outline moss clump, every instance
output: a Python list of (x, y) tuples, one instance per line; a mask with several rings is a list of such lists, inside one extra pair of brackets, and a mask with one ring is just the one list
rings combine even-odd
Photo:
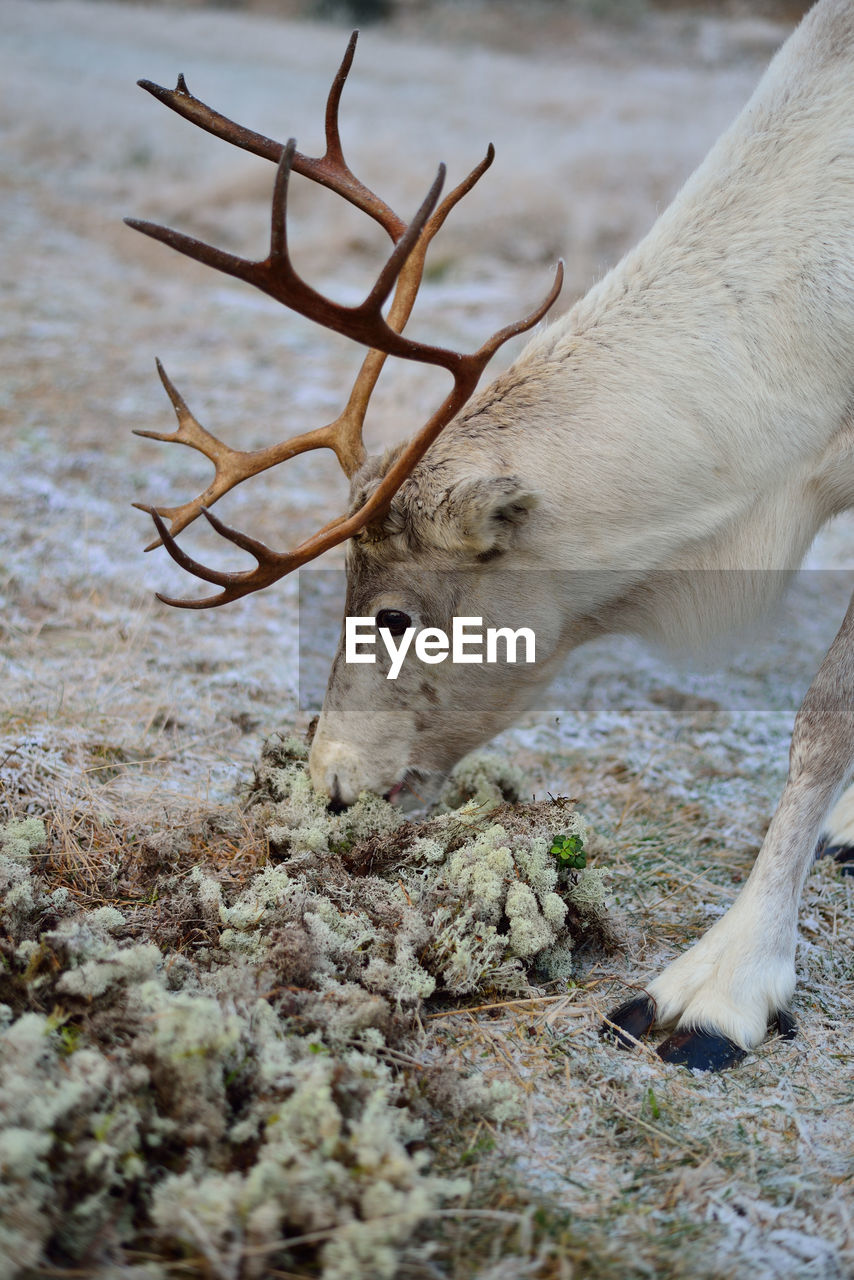
[(401, 812), (375, 794), (363, 793), (352, 807), (338, 814), (328, 813), (326, 797), (313, 790), (306, 766), (308, 753), (304, 745), (295, 738), (275, 735), (266, 745), (256, 772), (251, 798), (253, 805), (272, 801), (273, 807), (268, 816), (267, 831), (272, 844), (293, 854), (303, 853), (316, 854), (345, 853), (361, 840), (374, 836), (386, 836), (405, 824), (405, 820)]
[[(311, 790), (304, 760), (287, 743), (275, 742), (257, 772), (255, 802), (261, 805), (270, 843), (283, 862), (259, 874), (234, 903), (226, 906), (216, 885), (199, 885), (202, 897), (231, 930), (224, 943), (259, 962), (270, 950), (272, 933), (284, 923), (307, 932), (315, 949), (314, 970), (343, 977), (406, 1007), (439, 991), (457, 996), (476, 992), (512, 993), (524, 989), (531, 966), (545, 978), (565, 974), (572, 941), (567, 904), (558, 889), (576, 890), (580, 877), (560, 867), (550, 850), (558, 833), (582, 842), (587, 834), (583, 818), (564, 801), (514, 806), (501, 801), (512, 771), (483, 752), (460, 767), (445, 791), (446, 798), (477, 791), (457, 808), (420, 824), (405, 823), (398, 811), (377, 796), (364, 795), (344, 814), (329, 814), (322, 797)], [(591, 916), (602, 911), (603, 902), (584, 899), (584, 911)]]
[(483, 809), (494, 807), (502, 803), (518, 801), (523, 791), (524, 777), (521, 771), (504, 758), (494, 753), (480, 751), (472, 753), (458, 764), (442, 791), (440, 799), (442, 805), (449, 810), (456, 810), (470, 800)]
[(0, 857), (16, 862), (26, 862), (33, 852), (44, 847), (47, 837), (43, 822), (35, 817), (21, 820), (12, 820), (0, 830)]
[[(550, 851), (556, 832), (587, 834), (568, 802), (521, 806), (504, 804), (505, 773), (492, 777), (482, 759), (456, 785), (477, 797), (420, 825), (407, 823), (392, 805), (366, 794), (346, 813), (332, 815), (310, 787), (302, 744), (276, 738), (263, 754), (248, 810), (253, 852), (262, 832), (271, 850), (269, 861), (233, 884), (228, 865), (198, 863), (175, 874), (175, 832), (134, 845), (155, 868), (144, 931), (140, 905), (80, 910), (62, 887), (48, 893), (42, 870), (56, 850), (38, 821), (14, 822), (0, 832), (0, 950), (6, 977), (0, 1021), (0, 1256), (17, 1259), (9, 1280), (37, 1266), (89, 1267), (93, 1275), (165, 1278), (169, 1263), (195, 1256), (200, 1275), (249, 1280), (277, 1267), (319, 1274), (325, 1280), (383, 1280), (399, 1273), (419, 1222), (466, 1191), (465, 1181), (432, 1174), (423, 1142), (435, 1111), (508, 1118), (515, 1106), (512, 1088), (460, 1076), (435, 1060), (414, 1077), (393, 1063), (411, 1060), (419, 1005), (431, 996), (520, 991), (532, 972), (557, 978), (569, 971), (574, 923), (602, 912), (594, 885), (560, 868)], [(180, 953), (154, 942), (161, 917), (181, 941)], [(135, 1266), (136, 1249), (152, 1260)]]
[(38, 878), (38, 853), (46, 846), (47, 836), (43, 822), (35, 817), (21, 820), (12, 820), (0, 829), (0, 923), (4, 923), (17, 934), (32, 938), (36, 932), (35, 923), (62, 914), (68, 907), (68, 893), (61, 888), (49, 893), (45, 891)]

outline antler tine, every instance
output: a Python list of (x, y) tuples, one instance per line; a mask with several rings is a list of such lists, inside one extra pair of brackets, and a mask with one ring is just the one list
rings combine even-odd
[[(389, 328), (402, 333), (410, 316), (422, 278), (425, 260), (430, 244), (451, 211), (472, 188), (492, 164), (495, 156), (494, 146), (490, 144), (483, 160), (448, 194), (432, 214), (400, 273), (395, 294), (388, 316)], [(371, 395), (387, 358), (384, 351), (373, 349), (365, 357), (344, 411), (332, 426), (336, 437), (335, 451), (346, 474), (350, 477), (359, 469), (366, 455), (362, 435), (364, 421)]]
[(177, 607), (196, 609), (214, 607), (242, 597), (271, 584), (341, 540), (334, 536), (336, 528), (347, 522), (345, 517), (338, 517), (290, 553), (283, 554), (274, 552), (266, 544), (243, 533), (226, 524), (204, 508), (202, 513), (214, 529), (227, 540), (253, 555), (257, 562), (257, 569), (235, 572), (211, 570), (185, 553), (168, 530), (156, 511), (151, 512), (163, 544), (170, 555), (181, 567), (203, 580), (224, 587), (220, 594), (195, 600), (169, 597), (156, 593), (161, 602)]
[(352, 175), (344, 157), (340, 136), (339, 115), (340, 102), (344, 86), (353, 62), (359, 33), (357, 28), (351, 34), (344, 56), (331, 86), (327, 101), (325, 115), (325, 129), (326, 149), (324, 160), (338, 165)]
[(252, 539), (227, 525), (204, 508), (202, 513), (219, 534), (254, 555), (258, 563), (257, 570), (240, 573), (230, 573), (210, 569), (188, 555), (175, 540), (156, 511), (150, 511), (163, 545), (179, 566), (201, 579), (223, 587), (222, 593), (198, 601), (168, 597), (158, 592), (156, 597), (164, 603), (177, 607), (200, 609), (226, 603), (247, 593), (240, 589), (240, 580), (257, 575), (265, 559), (270, 553), (265, 544)]
[(565, 261), (561, 258), (557, 263), (554, 280), (548, 293), (541, 303), (525, 317), (504, 327), (485, 342), (482, 346), (471, 358), (478, 363), (480, 373), (501, 346), (511, 339), (528, 331), (543, 319), (561, 292), (564, 280), (565, 270)]
[[(387, 204), (352, 173), (344, 158), (338, 123), (338, 112), (343, 89), (352, 64), (359, 32), (354, 30), (329, 92), (325, 115), (326, 149), (324, 157), (314, 158), (295, 152), (293, 160), (294, 171), (334, 191), (376, 220), (396, 243), (406, 229), (406, 224)], [(183, 118), (215, 136), (251, 153), (279, 164), (284, 147), (282, 143), (238, 124), (195, 97), (189, 90), (183, 75), (179, 75), (175, 89), (171, 90), (147, 80), (138, 80), (138, 85)]]
[[(197, 501), (200, 509), (226, 491), (219, 482), (233, 470), (237, 454), (205, 429), (192, 414), (180, 393), (171, 381), (158, 358), (156, 364), (159, 376), (174, 408), (179, 425), (173, 432), (165, 433), (135, 428), (133, 433), (139, 436), (167, 442), (177, 442), (196, 449), (214, 463), (216, 476)], [(172, 520), (171, 531), (176, 533), (194, 518), (188, 511), (196, 504), (188, 503), (174, 508), (157, 508), (158, 514)], [(144, 503), (133, 503), (134, 507), (155, 515), (155, 509)], [(146, 546), (145, 551), (151, 551), (161, 544), (159, 539)]]
[[(209, 506), (242, 481), (300, 453), (322, 447), (336, 447), (332, 438), (334, 424), (308, 431), (271, 447), (250, 451), (233, 449), (204, 428), (193, 415), (158, 359), (156, 363), (160, 378), (175, 410), (179, 426), (173, 433), (163, 433), (136, 428), (133, 434), (162, 441), (180, 443), (193, 448), (213, 462), (215, 469), (214, 478), (204, 491), (194, 499), (175, 507), (155, 507), (142, 503), (131, 504), (136, 508), (169, 520), (171, 535), (179, 533), (191, 523)], [(144, 548), (147, 553), (163, 544), (158, 537)]]

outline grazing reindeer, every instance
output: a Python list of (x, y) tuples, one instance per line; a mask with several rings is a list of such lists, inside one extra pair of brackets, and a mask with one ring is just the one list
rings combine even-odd
[[(482, 174), (492, 155), (439, 205), (440, 177), (409, 227), (352, 175), (341, 152), (336, 113), (354, 42), (329, 94), (326, 155), (317, 161), (235, 125), (191, 96), (182, 78), (173, 92), (143, 84), (171, 108), (222, 138), (278, 162), (270, 255), (251, 263), (149, 223), (131, 224), (188, 255), (254, 284), (296, 310), (370, 347), (346, 410), (336, 422), (252, 455), (229, 449), (199, 426), (164, 374), (180, 426), (168, 438), (195, 446), (216, 463), (216, 478), (200, 497), (178, 509), (150, 508), (164, 546), (179, 564), (222, 589), (211, 598), (170, 603), (207, 608), (263, 587), (332, 545), (347, 541), (347, 615), (375, 618), (391, 637), (416, 626), (444, 627), (461, 614), (494, 625), (536, 625), (538, 660), (533, 666), (408, 666), (392, 681), (383, 667), (335, 661), (310, 760), (313, 781), (343, 805), (365, 789), (396, 794), (409, 776), (445, 772), (462, 754), (508, 725), (543, 690), (570, 649), (594, 635), (621, 630), (688, 644), (743, 620), (771, 598), (823, 523), (854, 504), (854, 7), (846, 0), (820, 0), (773, 61), (750, 102), (643, 241), (561, 320), (534, 336), (516, 363), (476, 397), (472, 393), (485, 364), (505, 339), (534, 325), (556, 296), (561, 274), (543, 306), (466, 356), (402, 337), (430, 242), (454, 204)], [(707, 1068), (729, 1065), (762, 1040), (771, 1021), (789, 1035), (798, 903), (822, 824), (854, 766), (854, 602), (795, 720), (787, 785), (752, 872), (733, 906), (697, 943), (646, 985), (648, 994), (614, 1011), (609, 1025), (624, 1044), (658, 1024), (677, 1028), (658, 1050), (666, 1060)], [(284, 236), (288, 177), (292, 169), (332, 188), (382, 224), (395, 247), (363, 305), (343, 308), (314, 292), (292, 269)], [(351, 482), (351, 508), (294, 551), (280, 554), (222, 524), (206, 508), (239, 480), (314, 446), (333, 448)], [(387, 354), (437, 365), (453, 374), (454, 386), (444, 403), (409, 443), (380, 458), (366, 457), (360, 434), (369, 396)], [(255, 569), (214, 573), (179, 550), (174, 536), (201, 512), (221, 534), (256, 558)], [(387, 320), (381, 307), (395, 291)]]

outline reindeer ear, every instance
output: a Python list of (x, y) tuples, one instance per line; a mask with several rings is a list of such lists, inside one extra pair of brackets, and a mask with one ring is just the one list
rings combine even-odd
[(509, 546), (517, 529), (526, 521), (532, 509), (538, 505), (539, 497), (524, 486), (518, 477), (481, 478), (464, 481), (455, 487), (449, 498), (448, 514), (455, 537), (465, 548), (480, 555), (499, 554)]

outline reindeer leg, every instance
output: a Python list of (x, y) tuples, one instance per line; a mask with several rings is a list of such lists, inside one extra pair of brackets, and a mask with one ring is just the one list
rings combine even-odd
[[(786, 1039), (794, 1035), (794, 1023), (787, 1009), (795, 987), (795, 957), (798, 906), (824, 820), (854, 767), (854, 596), (844, 622), (809, 689), (795, 721), (787, 783), (747, 883), (727, 913), (647, 986), (648, 998), (619, 1007), (607, 1021), (621, 1028), (627, 1015), (634, 1026), (622, 1028), (633, 1035), (638, 1024), (676, 1025), (675, 1032), (658, 1047), (663, 1060), (703, 1070), (718, 1070), (740, 1061), (749, 1049), (761, 1043), (771, 1022)], [(606, 1024), (602, 1034), (616, 1034)], [(627, 1045), (628, 1037), (615, 1036)]]

